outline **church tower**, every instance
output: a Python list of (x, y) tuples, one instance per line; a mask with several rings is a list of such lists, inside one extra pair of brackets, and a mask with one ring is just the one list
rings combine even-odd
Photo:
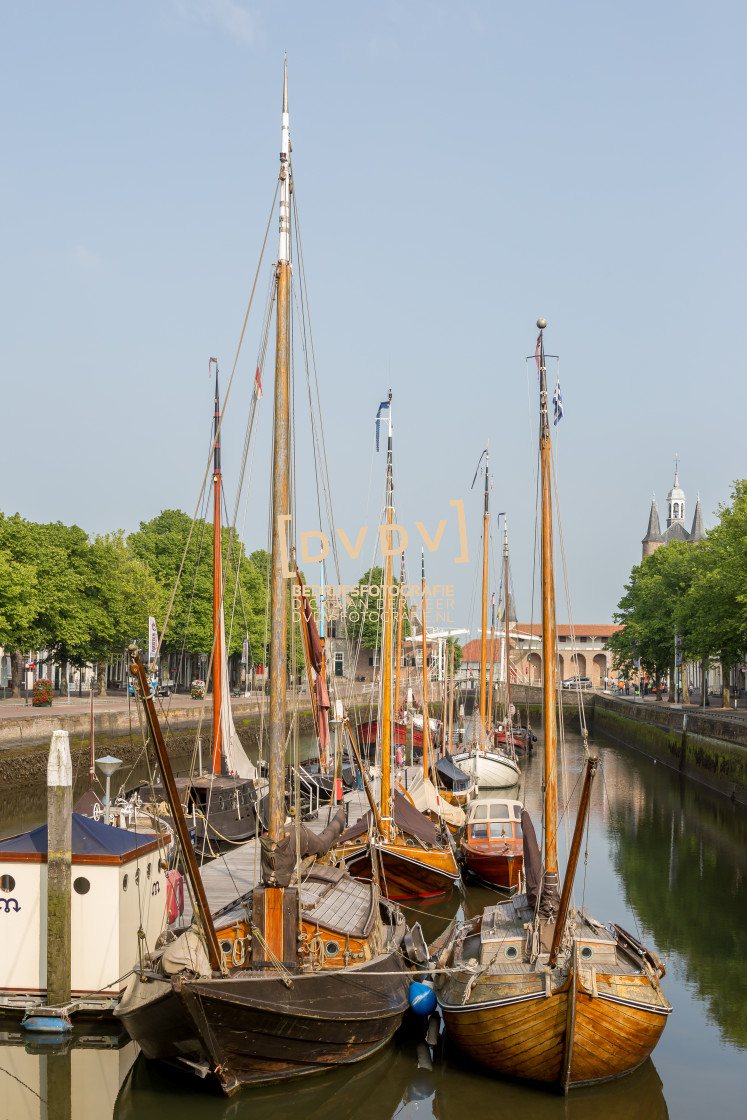
[(692, 543), (702, 539), (705, 535), (700, 498), (699, 494), (690, 533), (685, 527), (686, 495), (679, 485), (678, 474), (678, 460), (675, 456), (675, 472), (673, 485), (667, 495), (667, 512), (666, 527), (662, 533), (655, 496), (652, 501), (647, 532), (642, 542), (642, 560), (644, 560), (660, 547), (676, 540)]
[(679, 487), (678, 480), (678, 465), (676, 461), (675, 468), (675, 473), (673, 486), (667, 496), (668, 509), (667, 510), (667, 529), (670, 529), (675, 522), (679, 522), (684, 530), (685, 512), (685, 492)]

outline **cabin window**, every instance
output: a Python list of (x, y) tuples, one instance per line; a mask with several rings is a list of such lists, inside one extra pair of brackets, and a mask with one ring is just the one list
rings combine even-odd
[(593, 956), (593, 949), (589, 946), (584, 946), (581, 950), (581, 958), (584, 960), (590, 960)]
[(12, 875), (4, 874), (0, 879), (0, 890), (6, 893), (10, 893), (15, 888), (15, 880)]
[(488, 839), (488, 824), (472, 824), (470, 832), (472, 839)]
[(510, 945), (505, 948), (505, 957), (510, 960), (516, 959), (518, 955), (518, 949), (516, 945)]
[(490, 816), (492, 820), (501, 820), (510, 819), (511, 814), (507, 803), (495, 803), (490, 806)]
[(496, 840), (504, 839), (508, 836), (510, 839), (511, 835), (511, 828), (510, 824), (491, 824), (490, 831), (490, 835), (491, 839)]
[(514, 815), (515, 819), (520, 820), (521, 818), (521, 807), (517, 804), (513, 806)]
[(73, 881), (73, 890), (80, 895), (84, 895), (88, 893), (90, 889), (90, 882), (87, 878), (80, 876)]
[(515, 838), (520, 839), (523, 837), (522, 828), (520, 823), (514, 823), (514, 834)]
[(325, 952), (327, 957), (336, 957), (340, 952), (340, 946), (338, 942), (331, 940), (325, 944)]
[(129, 879), (127, 874), (125, 874), (122, 881), (122, 887), (123, 891), (127, 891), (129, 882)]
[(487, 820), (487, 805), (480, 805), (476, 807), (473, 816), (473, 820)]

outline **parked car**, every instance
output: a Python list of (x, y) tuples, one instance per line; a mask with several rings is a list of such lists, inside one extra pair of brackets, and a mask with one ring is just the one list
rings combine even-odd
[(564, 680), (563, 679), (561, 687), (564, 689), (589, 689), (593, 688), (592, 680), (587, 676), (575, 676)]

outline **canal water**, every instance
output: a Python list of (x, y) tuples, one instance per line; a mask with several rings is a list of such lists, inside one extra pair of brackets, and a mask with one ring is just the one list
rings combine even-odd
[[(242, 1091), (227, 1100), (203, 1082), (145, 1062), (117, 1031), (89, 1023), (78, 1027), (66, 1055), (25, 1038), (16, 1020), (0, 1019), (0, 1120), (109, 1120), (342, 1120), (351, 1116), (364, 1120), (472, 1120), (480, 1116), (523, 1116), (538, 1120), (688, 1120), (716, 1114), (722, 1120), (745, 1116), (747, 1081), (747, 812), (622, 745), (601, 739), (602, 766), (594, 787), (588, 847), (579, 864), (575, 903), (586, 905), (599, 920), (614, 920), (632, 932), (639, 931), (666, 963), (664, 991), (675, 1008), (652, 1059), (630, 1076), (613, 1083), (575, 1091), (564, 1099), (544, 1090), (503, 1081), (474, 1066), (442, 1035), (432, 1051), (424, 1047), (421, 1021), (407, 1022), (391, 1046), (368, 1062), (280, 1087)], [(497, 896), (471, 884), (439, 903), (410, 910), (432, 939), (456, 913), (472, 916)], [(0, 811), (1, 834), (42, 823), (45, 790), (28, 790)], [(565, 774), (572, 807), (561, 824), (561, 838), (571, 825), (583, 762), (581, 739), (567, 737)], [(538, 822), (541, 793), (541, 755), (537, 752), (524, 762), (521, 795)]]

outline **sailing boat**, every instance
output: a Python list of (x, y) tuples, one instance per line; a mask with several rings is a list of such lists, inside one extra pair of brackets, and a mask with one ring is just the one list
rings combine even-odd
[(156, 748), (196, 910), (197, 925), (138, 964), (117, 1014), (148, 1057), (179, 1057), (200, 1074), (213, 1073), (226, 1093), (241, 1085), (282, 1079), (354, 1062), (371, 1054), (391, 1038), (408, 1006), (408, 978), (400, 947), (407, 926), (401, 911), (381, 897), (378, 882), (356, 882), (340, 867), (299, 862), (308, 854), (322, 855), (340, 834), (344, 816), (340, 812), (319, 837), (298, 822), (289, 832), (285, 828), (286, 660), (288, 588), (288, 523), (290, 519), (290, 229), (292, 193), (286, 68), (283, 91), (278, 258), (275, 269), (276, 337), (272, 514), (268, 834), (261, 839), (261, 884), (212, 914), (191, 848), (157, 717), (137, 649), (132, 649), (132, 670), (139, 682), (151, 736)]
[[(407, 792), (393, 783), (392, 733), (393, 717), (392, 679), (392, 587), (393, 461), (391, 392), (388, 404), (388, 435), (385, 514), (386, 542), (383, 586), (382, 629), (382, 691), (379, 717), (381, 760), (381, 811), (372, 809), (344, 833), (336, 853), (356, 875), (367, 878), (374, 874), (370, 853), (374, 853), (383, 892), (390, 899), (433, 897), (448, 892), (460, 879), (460, 872), (446, 824), (440, 827), (417, 810)], [(430, 786), (429, 755), (430, 730), (427, 693), (427, 642), (425, 626), (425, 579), (423, 566), (423, 768), (423, 785)], [(360, 838), (370, 834), (369, 844), (362, 844)]]
[(436, 987), (445, 1025), (455, 1042), (476, 1060), (499, 1073), (569, 1088), (614, 1078), (635, 1069), (648, 1057), (661, 1035), (671, 1008), (660, 986), (664, 968), (657, 956), (620, 927), (599, 923), (584, 907), (572, 908), (571, 894), (589, 809), (592, 783), (600, 760), (589, 752), (562, 893), (558, 895), (557, 823), (555, 598), (552, 551), (551, 450), (544, 348), (545, 321), (540, 318), (538, 346), (540, 369), (540, 436), (542, 507), (542, 613), (544, 760), (544, 866), (527, 810), (521, 812), (527, 891), (504, 904), (487, 907), (478, 918), (457, 928), (439, 952)]
[(458, 752), (452, 760), (462, 769), (472, 768), (481, 788), (498, 789), (512, 788), (518, 781), (521, 773), (510, 745), (503, 749), (494, 745), (491, 734), (492, 698), (492, 679), (488, 682), (487, 636), (488, 551), (489, 547), (489, 452), (485, 450), (485, 480), (483, 526), (482, 620), (481, 639), (481, 668), (479, 698), (480, 705), (479, 714), (475, 713), (476, 729), (476, 741), (472, 748)]
[(212, 549), (213, 571), (213, 644), (212, 662), (213, 702), (210, 766), (208, 773), (177, 780), (177, 787), (182, 795), (187, 813), (192, 813), (196, 844), (200, 850), (208, 843), (212, 849), (222, 843), (241, 842), (254, 836), (261, 827), (260, 805), (267, 793), (267, 783), (260, 779), (256, 768), (245, 752), (236, 730), (231, 708), (225, 628), (223, 566), (221, 526), (221, 497), (222, 479), (221, 462), (219, 373), (216, 359), (210, 358), (210, 365), (215, 364), (215, 386), (213, 432), (213, 534)]

